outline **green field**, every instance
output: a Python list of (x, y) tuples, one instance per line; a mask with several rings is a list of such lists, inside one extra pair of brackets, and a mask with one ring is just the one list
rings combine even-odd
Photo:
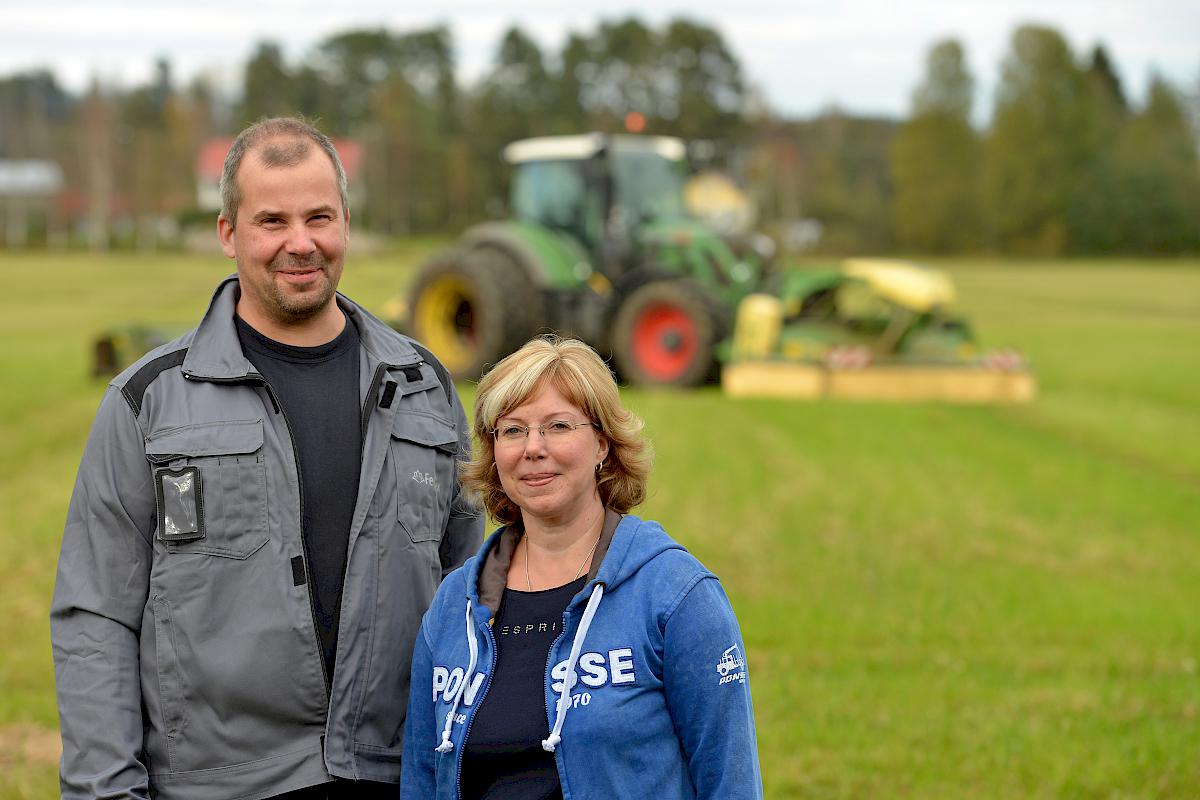
[[(643, 515), (656, 518), (722, 577), (743, 625), (754, 692), (764, 781), (769, 798), (1196, 798), (1200, 790), (1200, 262), (945, 262), (986, 345), (1017, 345), (1039, 373), (1041, 397), (1031, 406), (997, 408), (728, 400), (714, 388), (693, 392), (626, 392), (627, 402), (644, 416), (659, 457)], [(56, 797), (56, 719), (47, 617), (61, 528), (78, 459), (103, 386), (87, 377), (89, 337), (107, 325), (134, 320), (185, 323), (198, 317), (216, 281), (232, 267), (222, 258), (116, 255), (104, 258), (0, 252), (0, 271), (11, 289), (0, 302), (0, 555), (7, 577), (0, 617), (10, 621), (0, 653), (0, 799)], [(376, 309), (408, 277), (405, 269), (428, 244), (353, 262), (342, 281), (345, 292)]]

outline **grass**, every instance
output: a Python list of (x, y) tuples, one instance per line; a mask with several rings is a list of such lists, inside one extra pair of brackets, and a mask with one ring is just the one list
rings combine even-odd
[[(722, 577), (743, 625), (754, 691), (763, 776), (768, 797), (1190, 798), (1200, 791), (1200, 494), (1200, 262), (1030, 262), (946, 261), (985, 346), (1016, 344), (1030, 357), (1038, 373), (1041, 396), (1030, 406), (990, 408), (726, 399), (715, 387), (693, 392), (625, 392), (626, 401), (645, 418), (659, 457), (643, 515), (656, 518)], [(0, 798), (43, 798), (55, 794), (53, 677), (46, 619), (62, 523), (78, 459), (102, 386), (87, 377), (88, 341), (105, 326), (132, 320), (185, 323), (197, 317), (229, 263), (218, 257), (0, 254), (0, 268), (10, 287), (0, 304), (0, 553), (10, 577), (0, 612), (12, 625), (0, 658)], [(346, 293), (377, 309), (407, 278), (405, 268), (430, 246), (424, 242), (352, 263), (342, 283)]]

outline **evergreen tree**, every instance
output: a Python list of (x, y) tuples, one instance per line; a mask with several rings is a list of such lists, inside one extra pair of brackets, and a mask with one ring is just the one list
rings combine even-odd
[(1072, 249), (1079, 252), (1105, 253), (1122, 248), (1127, 236), (1131, 206), (1135, 201), (1125, 191), (1122, 165), (1119, 158), (1118, 144), (1129, 119), (1129, 108), (1120, 80), (1104, 47), (1099, 45), (1093, 49), (1089, 66), (1085, 69), (1087, 128), (1094, 136), (1095, 154), (1083, 168), (1067, 209), (1067, 227), (1071, 231)]
[(293, 77), (283, 58), (281, 50), (277, 44), (269, 42), (260, 42), (244, 68), (243, 95), (238, 111), (239, 127), (243, 127), (261, 118), (286, 115), (297, 113)]
[(1132, 218), (1127, 224), (1128, 233), (1121, 249), (1135, 252), (1172, 253), (1200, 250), (1200, 174), (1194, 142), (1182, 102), (1175, 90), (1161, 77), (1155, 76), (1148, 87), (1146, 107), (1131, 120), (1120, 145), (1119, 162), (1122, 166), (1123, 192), (1133, 199)]
[(55, 75), (45, 69), (0, 78), (0, 158), (14, 158), (49, 157), (52, 140), (49, 132), (68, 121), (73, 108), (72, 98), (58, 85)]
[(857, 118), (833, 110), (811, 121), (797, 125), (802, 159), (807, 165), (800, 201), (806, 215), (819, 220), (823, 226), (821, 247), (827, 251), (844, 253), (885, 252), (894, 246), (890, 214), (892, 197), (888, 155), (898, 127), (892, 120)]
[(572, 35), (562, 51), (559, 107), (589, 128), (609, 132), (624, 131), (627, 116), (635, 112), (645, 119), (645, 132), (675, 134), (691, 139), (735, 139), (743, 132), (742, 112), (746, 94), (740, 64), (717, 29), (684, 19), (673, 20), (660, 32), (632, 17), (614, 22), (604, 22), (589, 36)]
[(913, 115), (900, 129), (890, 153), (891, 174), (894, 186), (893, 217), (899, 244), (904, 248), (921, 252), (962, 251), (978, 245), (980, 234), (980, 144), (969, 120), (972, 103), (973, 79), (966, 68), (962, 47), (951, 39), (936, 45), (929, 51), (924, 82), (913, 93)]
[(479, 199), (479, 211), (489, 199), (499, 199), (507, 193), (506, 179), (509, 169), (502, 163), (500, 154), (507, 144), (521, 138), (551, 134), (559, 86), (546, 65), (544, 56), (538, 44), (517, 27), (511, 27), (502, 37), (492, 69), (478, 87), (469, 113), (472, 119), (470, 149), (475, 165), (473, 176), (474, 195)]
[(677, 114), (677, 109), (670, 106), (656, 75), (657, 58), (660, 51), (658, 37), (640, 21), (633, 17), (617, 22), (603, 22), (589, 39), (585, 60), (573, 66), (580, 83), (580, 104), (589, 114), (593, 123), (602, 131), (613, 132), (621, 131), (627, 114), (635, 112), (643, 115), (648, 122), (647, 132), (663, 132), (663, 127), (656, 122), (661, 113)]
[(114, 171), (116, 143), (114, 103), (110, 93), (94, 78), (89, 92), (79, 107), (79, 123), (76, 128), (79, 139), (79, 149), (82, 155), (82, 178), (88, 200), (87, 238), (90, 249), (97, 251), (107, 250), (110, 244), (114, 189)]
[(1085, 77), (1062, 36), (1053, 29), (1023, 25), (1012, 36), (1012, 48), (1003, 63), (990, 136), (986, 142), (985, 203), (996, 245), (1012, 252), (1058, 255), (1073, 245), (1068, 228), (1068, 212), (1074, 192), (1083, 185), (1089, 163), (1099, 155)]
[(577, 33), (570, 33), (561, 51), (554, 106), (555, 110), (555, 133), (578, 133), (596, 128), (583, 104), (583, 86), (586, 81), (592, 58), (587, 37)]
[(1093, 90), (1111, 109), (1117, 116), (1125, 116), (1130, 109), (1123, 90), (1121, 81), (1104, 46), (1098, 44), (1092, 51), (1090, 63), (1086, 71), (1088, 81)]
[(677, 116), (672, 127), (674, 133), (689, 139), (714, 139), (727, 141), (738, 138), (743, 131), (742, 112), (745, 91), (740, 65), (717, 29), (684, 19), (677, 19), (669, 23), (662, 37), (661, 60), (667, 83), (672, 89)]
[(127, 198), (136, 224), (135, 238), (138, 248), (149, 250), (156, 249), (158, 224), (179, 200), (171, 182), (178, 172), (172, 158), (167, 127), (167, 107), (175, 101), (169, 65), (163, 58), (157, 62), (155, 79), (149, 84), (125, 94), (120, 105), (119, 169), (115, 173), (118, 192)]
[(463, 217), (462, 168), (458, 145), (462, 129), (450, 34), (442, 27), (399, 33), (381, 29), (352, 29), (328, 37), (319, 44), (312, 63), (325, 107), (331, 109), (329, 119), (322, 123), (327, 132), (358, 139), (366, 145), (369, 167), (363, 175), (367, 195), (359, 220), (384, 232), (399, 234), (444, 228), (450, 216)]

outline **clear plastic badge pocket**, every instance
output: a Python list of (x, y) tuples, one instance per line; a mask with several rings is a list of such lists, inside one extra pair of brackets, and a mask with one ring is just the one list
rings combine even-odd
[(204, 521), (203, 490), (199, 467), (192, 466), (179, 469), (159, 468), (154, 471), (157, 501), (159, 538), (166, 542), (189, 542), (205, 538)]

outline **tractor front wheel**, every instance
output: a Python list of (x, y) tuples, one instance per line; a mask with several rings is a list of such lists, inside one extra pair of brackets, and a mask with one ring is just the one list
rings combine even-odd
[(477, 378), (491, 365), (511, 352), (534, 332), (534, 320), (540, 315), (541, 295), (519, 267), (503, 254), (491, 249), (452, 250), (437, 255), (422, 267), (410, 294), (411, 328), (414, 338), (431, 349), (455, 378)]
[(715, 347), (720, 339), (719, 325), (710, 300), (702, 289), (686, 279), (654, 280), (635, 289), (622, 302), (615, 315), (612, 334), (613, 356), (621, 376), (630, 384), (642, 386), (693, 386), (703, 382), (715, 372)]

